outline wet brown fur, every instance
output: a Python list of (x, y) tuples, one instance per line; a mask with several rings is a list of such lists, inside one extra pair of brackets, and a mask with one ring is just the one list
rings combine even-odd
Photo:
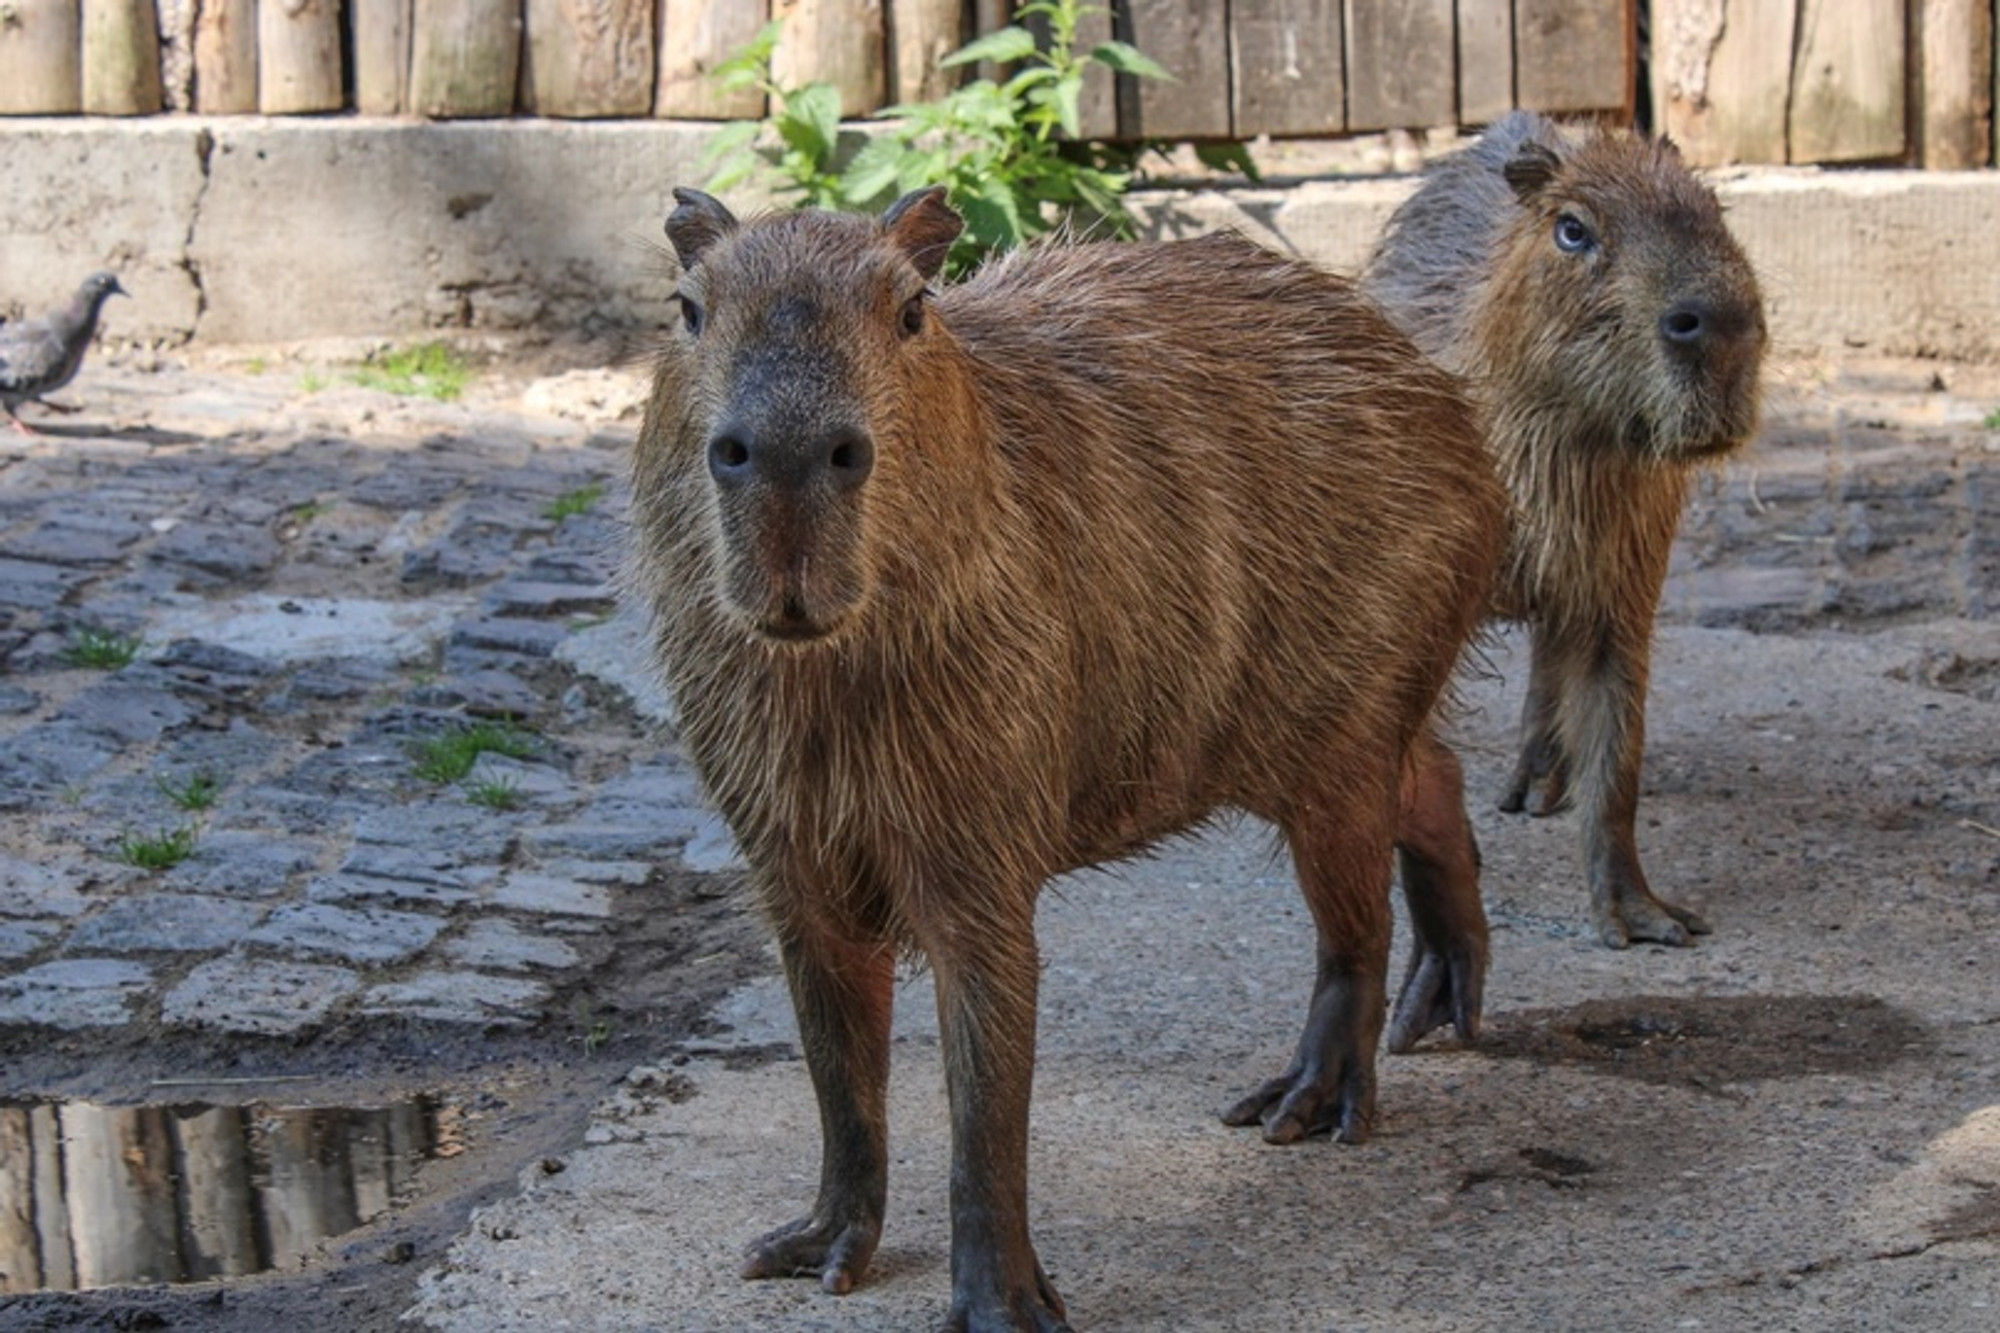
[[(1599, 934), (1615, 948), (1639, 938), (1680, 944), (1708, 928), (1695, 913), (1653, 897), (1637, 857), (1635, 831), (1651, 635), (1672, 543), (1694, 476), (1755, 434), (1765, 323), (1755, 274), (1728, 231), (1715, 195), (1686, 169), (1672, 145), (1595, 129), (1568, 129), (1519, 112), (1491, 128), (1475, 146), (1438, 164), (1393, 219), (1363, 283), (1423, 349), (1468, 377), (1484, 409), (1492, 451), (1515, 506), (1513, 535), (1495, 612), (1530, 622), (1533, 660), (1520, 759), (1502, 809), (1552, 813), (1574, 797), (1583, 813), (1585, 861)], [(1705, 336), (1678, 342), (1663, 336), (1663, 319), (1699, 312)], [(1564, 251), (1557, 231), (1574, 221), (1591, 239), (1584, 251)]]
[[(1027, 1102), (1034, 1054), (1037, 894), (1052, 875), (1134, 853), (1232, 806), (1269, 818), (1287, 834), (1321, 938), (1314, 1016), (1292, 1067), (1233, 1113), (1284, 1140), (1327, 1126), (1359, 1139), (1373, 1114), (1373, 1052), (1382, 1024), (1391, 848), (1402, 820), (1406, 873), (1436, 950), (1458, 949), (1456, 993), (1398, 1012), (1399, 1043), (1438, 1020), (1474, 1023), (1485, 936), (1455, 763), (1424, 725), (1491, 591), (1505, 510), (1464, 395), (1344, 283), (1229, 236), (1165, 245), (1047, 247), (994, 263), (966, 284), (919, 296), (957, 222), (933, 195), (906, 200), (887, 224), (811, 212), (736, 222), (686, 190), (670, 230), (690, 267), (682, 286), (704, 326), (663, 353), (635, 460), (637, 579), (656, 612), (658, 650), (679, 707), (684, 744), (745, 851), (763, 908), (776, 925), (822, 1109), (825, 1163), (814, 1213), (752, 1247), (750, 1276), (806, 1272), (843, 1291), (860, 1275), (879, 1235), (886, 1170), (884, 1099), (893, 954), (920, 949), (935, 972), (953, 1112), (953, 1329), (1060, 1329), (1062, 1305), (1035, 1263), (1025, 1224)], [(851, 419), (873, 440), (873, 472), (848, 491), (814, 480), (718, 486), (704, 455), (718, 435), (798, 439)]]

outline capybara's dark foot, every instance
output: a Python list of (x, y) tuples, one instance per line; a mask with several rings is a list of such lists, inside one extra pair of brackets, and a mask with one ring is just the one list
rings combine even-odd
[(956, 1292), (952, 1310), (939, 1333), (1074, 1333), (1066, 1320), (1066, 1306), (1045, 1273), (1037, 1262), (1034, 1291), (1018, 1293), (990, 1292), (977, 1296)]
[(794, 1277), (816, 1277), (827, 1292), (842, 1296), (853, 1289), (871, 1258), (880, 1236), (880, 1222), (828, 1221), (807, 1217), (770, 1232), (749, 1244), (740, 1275), (747, 1279)]
[(1388, 1030), (1387, 1047), (1392, 1054), (1408, 1053), (1426, 1034), (1450, 1023), (1461, 1042), (1470, 1043), (1477, 1039), (1481, 1013), (1485, 958), (1465, 951), (1441, 953), (1418, 944), (1412, 955), (1410, 965), (1397, 997)]
[(1569, 766), (1561, 749), (1552, 737), (1547, 735), (1531, 735), (1524, 739), (1512, 776), (1498, 807), (1502, 813), (1527, 813), (1536, 817), (1544, 817), (1565, 810), (1569, 804)]
[(1701, 916), (1692, 910), (1659, 899), (1645, 888), (1601, 898), (1593, 902), (1593, 912), (1601, 941), (1609, 948), (1623, 949), (1636, 942), (1658, 943), (1675, 947), (1686, 947), (1693, 943), (1692, 937), (1711, 933), (1711, 925)]
[(1330, 1132), (1342, 1143), (1364, 1143), (1372, 1130), (1375, 1108), (1373, 1072), (1342, 1077), (1312, 1076), (1296, 1065), (1262, 1085), (1223, 1111), (1221, 1119), (1233, 1128), (1261, 1124), (1266, 1143), (1293, 1144), (1317, 1133)]

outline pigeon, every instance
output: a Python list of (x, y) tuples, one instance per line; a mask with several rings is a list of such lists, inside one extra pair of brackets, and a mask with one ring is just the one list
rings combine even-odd
[[(94, 335), (102, 305), (112, 295), (129, 295), (112, 272), (100, 271), (87, 278), (67, 306), (45, 317), (0, 325), (0, 404), (17, 432), (36, 433), (15, 412), (22, 403), (36, 401), (66, 385), (76, 373)], [(45, 401), (42, 405), (62, 411), (75, 410)]]

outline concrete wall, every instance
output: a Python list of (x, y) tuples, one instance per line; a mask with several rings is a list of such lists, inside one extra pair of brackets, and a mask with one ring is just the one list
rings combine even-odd
[[(660, 229), (673, 185), (702, 181), (701, 151), (714, 127), (664, 122), (415, 122), (357, 119), (163, 117), (138, 121), (20, 120), (0, 125), (9, 186), (0, 196), (0, 302), (36, 311), (64, 297), (91, 268), (117, 267), (136, 299), (113, 306), (106, 325), (114, 338), (164, 342), (258, 343), (341, 335), (406, 335), (428, 329), (559, 329), (593, 322), (644, 327), (664, 321), (670, 276)], [(1764, 277), (1779, 345), (2000, 360), (2000, 174), (1774, 169), (1732, 172), (1718, 181), (1734, 226)], [(1356, 267), (1410, 182), (1377, 178), (1225, 192), (1144, 192), (1135, 202), (1151, 233), (1179, 236), (1227, 224), (1341, 270)]]

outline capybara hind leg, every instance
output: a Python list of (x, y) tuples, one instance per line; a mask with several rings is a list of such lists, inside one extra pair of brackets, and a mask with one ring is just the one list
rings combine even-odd
[(1552, 660), (1549, 638), (1538, 628), (1531, 633), (1531, 660), (1528, 686), (1522, 714), (1519, 748), (1516, 765), (1498, 808), (1504, 813), (1526, 813), (1539, 817), (1555, 814), (1568, 806), (1569, 761), (1560, 741), (1557, 721), (1559, 672)]
[(1260, 1123), (1267, 1143), (1292, 1143), (1319, 1132), (1332, 1132), (1341, 1142), (1363, 1143), (1372, 1130), (1376, 1100), (1375, 1051), (1382, 1032), (1386, 1003), (1384, 989), (1392, 924), (1387, 900), (1391, 843), (1379, 823), (1389, 812), (1371, 812), (1361, 821), (1333, 817), (1335, 802), (1355, 798), (1328, 795), (1325, 804), (1301, 803), (1311, 812), (1312, 826), (1286, 828), (1299, 878), (1318, 930), (1318, 967), (1306, 1023), (1293, 1059), (1284, 1072), (1247, 1095), (1223, 1112), (1224, 1122), (1237, 1127)]
[(810, 1214), (753, 1241), (741, 1269), (744, 1278), (816, 1277), (828, 1292), (844, 1295), (860, 1280), (879, 1242), (886, 1201), (887, 1169), (886, 1099), (894, 965), (894, 951), (885, 939), (841, 939), (822, 924), (779, 921), (778, 934), (805, 1055), (818, 1100), (822, 1132), (822, 1167), (818, 1198)]
[(1397, 844), (1404, 893), (1413, 929), (1410, 962), (1394, 1008), (1387, 1043), (1391, 1052), (1406, 1052), (1430, 1031), (1449, 1023), (1463, 1042), (1477, 1038), (1490, 932), (1478, 891), (1479, 851), (1465, 810), (1463, 772), (1455, 753), (1428, 735), (1416, 744), (1404, 785)]

